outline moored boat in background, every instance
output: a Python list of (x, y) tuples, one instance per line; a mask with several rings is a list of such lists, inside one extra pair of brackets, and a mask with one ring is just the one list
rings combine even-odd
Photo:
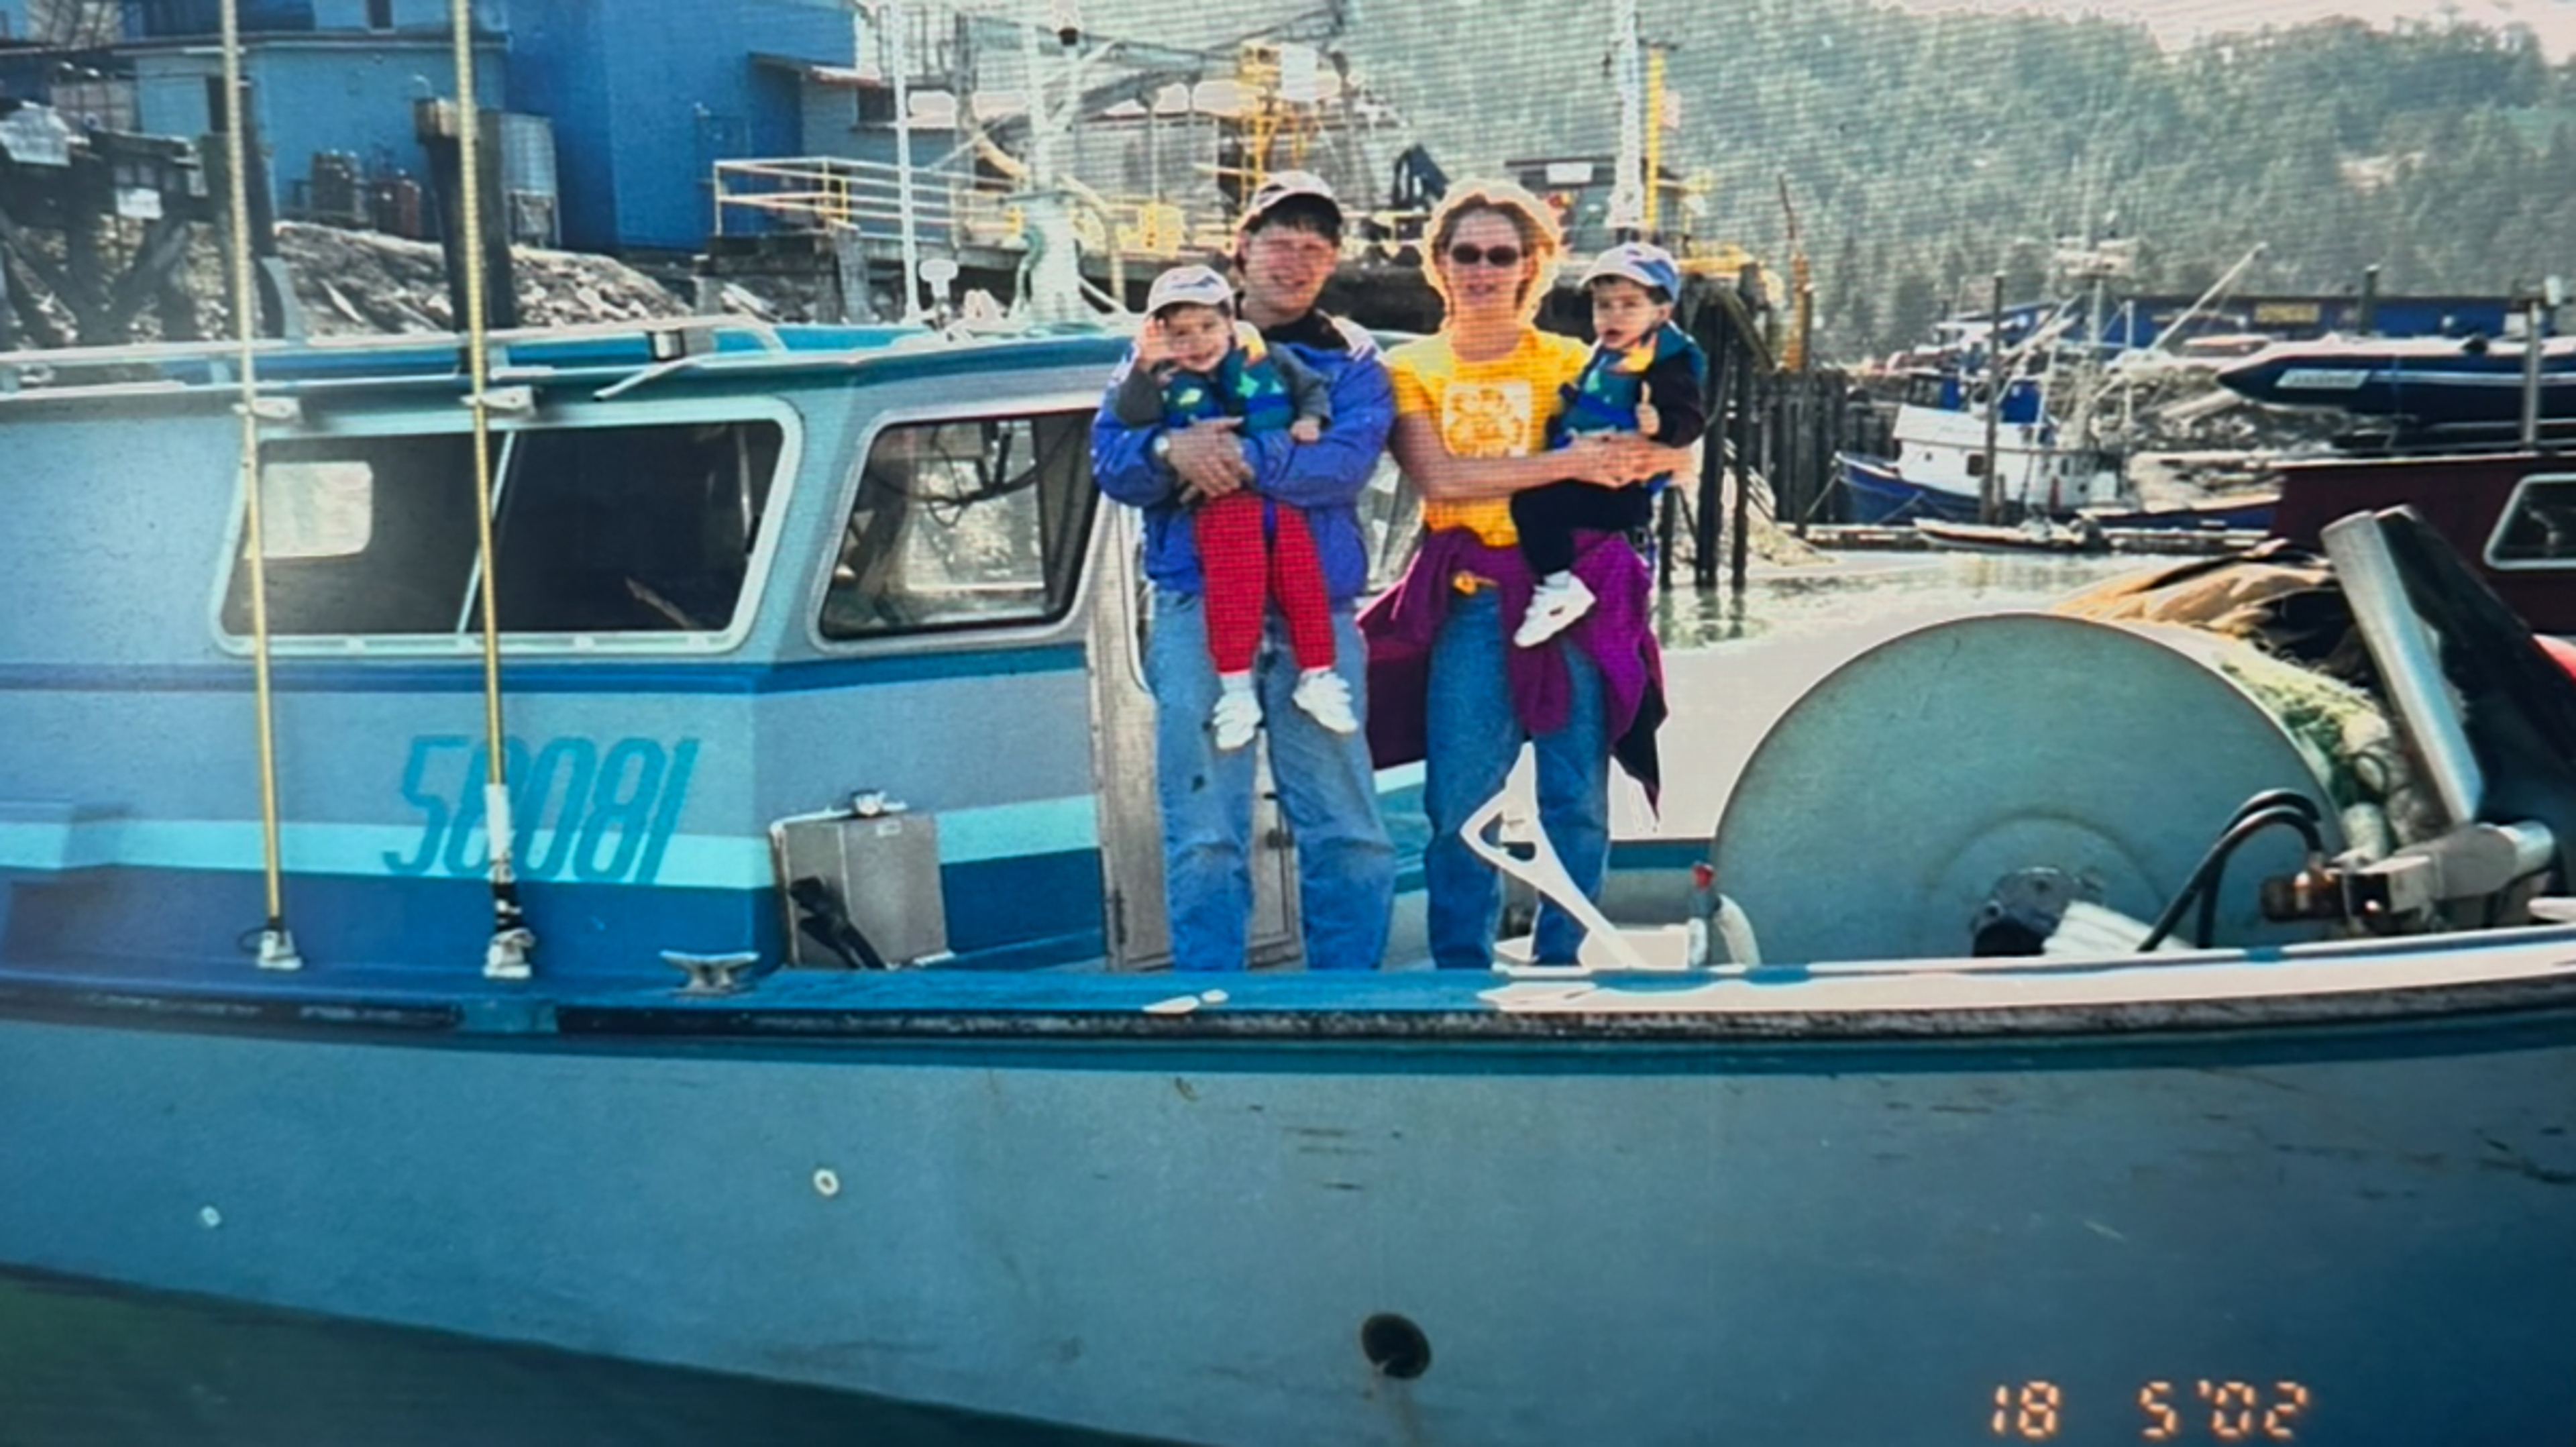
[[(2403, 419), (2414, 431), (2512, 425), (2523, 413), (2529, 347), (2520, 339), (2340, 337), (2277, 344), (2218, 372), (2218, 382), (2250, 400), (2281, 406), (2334, 408), (2359, 416)], [(2537, 379), (2539, 417), (2550, 422), (2576, 422), (2576, 337), (2542, 337)]]
[(2446, 539), (2482, 581), (2535, 631), (2559, 635), (2576, 634), (2576, 453), (2553, 449), (2316, 459), (2280, 463), (2281, 497), (2271, 527), (2271, 535), (2313, 548), (2327, 525), (2354, 510), (2404, 506), (2417, 512)]
[(1971, 551), (2056, 553), (2061, 554), (2099, 553), (2109, 550), (2110, 542), (2100, 528), (2080, 518), (2074, 522), (2062, 523), (2034, 516), (2014, 525), (1986, 525), (1917, 518), (1913, 524), (1915, 531), (1933, 546)]
[[(1858, 524), (1902, 523), (1915, 518), (1972, 523), (1980, 521), (1986, 483), (1988, 425), (1982, 384), (1954, 370), (1921, 372), (1909, 377), (1893, 418), (1890, 453), (1885, 458), (1845, 452), (1838, 459), (1847, 522)], [(2062, 446), (2059, 422), (2047, 413), (2044, 389), (2036, 377), (2015, 377), (2006, 383), (1994, 428), (1994, 499), (2008, 511), (2062, 517), (2087, 508), (2129, 504), (2115, 458), (2094, 449)]]

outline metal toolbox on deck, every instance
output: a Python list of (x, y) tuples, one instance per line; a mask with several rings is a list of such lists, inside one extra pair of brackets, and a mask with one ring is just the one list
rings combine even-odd
[[(789, 922), (788, 958), (791, 964), (826, 967), (867, 965), (870, 950), (887, 966), (925, 963), (948, 954), (936, 818), (863, 794), (848, 809), (782, 820), (772, 828), (782, 890), (787, 894)], [(829, 907), (837, 907), (856, 930), (858, 942), (842, 934), (838, 948), (830, 940)]]

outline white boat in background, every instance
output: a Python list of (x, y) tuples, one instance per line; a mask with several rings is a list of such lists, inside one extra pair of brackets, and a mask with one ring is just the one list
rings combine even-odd
[[(1842, 453), (1838, 458), (1849, 522), (1869, 524), (1903, 523), (1920, 517), (1953, 522), (1979, 522), (1988, 465), (1987, 387), (1982, 380), (1955, 370), (1919, 372), (1909, 377), (1896, 413), (1889, 456)], [(2064, 426), (2047, 411), (2045, 389), (2037, 377), (2015, 377), (2004, 385), (2000, 413), (1994, 420), (1992, 464), (1997, 482), (1996, 498), (2007, 512), (2063, 517), (2087, 508), (2132, 506), (2115, 455), (2094, 447), (2069, 445)]]

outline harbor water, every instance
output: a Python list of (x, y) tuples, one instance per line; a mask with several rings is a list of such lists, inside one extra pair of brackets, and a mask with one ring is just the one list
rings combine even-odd
[(51, 1278), (0, 1273), (0, 1443), (10, 1447), (685, 1447), (851, 1447), (1148, 1447), (1143, 1439), (1085, 1433), (826, 1391), (347, 1322)]

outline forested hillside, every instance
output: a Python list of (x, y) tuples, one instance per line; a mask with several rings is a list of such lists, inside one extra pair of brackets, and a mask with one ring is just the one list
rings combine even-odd
[[(1845, 350), (1916, 340), (1931, 317), (2001, 268), (2019, 296), (2039, 290), (2053, 238), (2092, 231), (2136, 237), (2142, 250), (2141, 288), (2188, 291), (2213, 279), (2259, 241), (2269, 248), (2241, 285), (2270, 292), (2347, 289), (2375, 262), (2389, 291), (2496, 291), (2552, 272), (2576, 277), (2576, 63), (2551, 64), (2523, 32), (2450, 25), (2380, 33), (2353, 22), (2318, 23), (2161, 51), (2142, 29), (2102, 20), (1914, 13), (1847, 0), (1640, 0), (1647, 35), (1668, 42), (1682, 128), (1666, 142), (1670, 168), (1713, 175), (1709, 225), (1772, 256), (1785, 237), (1776, 181), (1785, 174), (1797, 203), (1831, 335)], [(1343, 47), (1357, 71), (1400, 106), (1452, 175), (1523, 155), (1608, 150), (1616, 108), (1604, 71), (1610, 5), (1559, 0), (1352, 0)], [(1155, 0), (1094, 0), (1095, 24), (1154, 11)]]

